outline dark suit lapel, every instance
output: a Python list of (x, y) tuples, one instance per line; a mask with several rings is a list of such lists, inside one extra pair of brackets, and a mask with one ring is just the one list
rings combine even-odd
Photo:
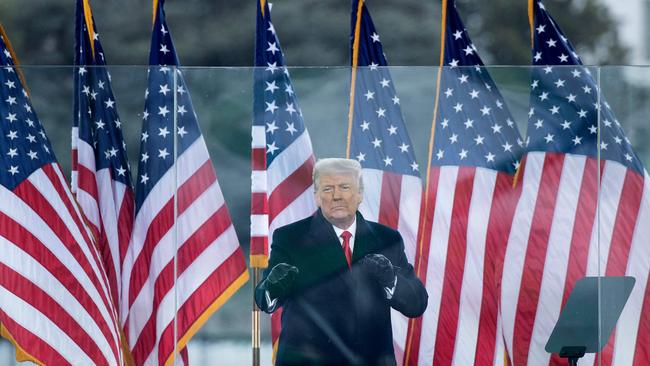
[(325, 273), (332, 273), (348, 266), (344, 255), (341, 244), (332, 226), (324, 217), (320, 209), (314, 215), (309, 232), (309, 241), (315, 246), (314, 250), (322, 256), (320, 266)]
[[(347, 262), (344, 255), (341, 244), (331, 224), (324, 217), (320, 209), (314, 214), (309, 231), (309, 242), (318, 253), (322, 254), (322, 262), (318, 265), (325, 273), (329, 273), (343, 269), (347, 267)], [(370, 227), (358, 211), (356, 217), (357, 223), (356, 234), (352, 256), (353, 263), (361, 259), (367, 254), (375, 252), (376, 240), (370, 229)]]
[(356, 220), (357, 220), (356, 236), (354, 246), (352, 259), (353, 263), (358, 261), (366, 255), (374, 252), (375, 241), (371, 232), (370, 227), (359, 212), (357, 212)]

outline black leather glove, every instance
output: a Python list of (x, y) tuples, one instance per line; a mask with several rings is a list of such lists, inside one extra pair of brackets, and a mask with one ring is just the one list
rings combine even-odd
[(271, 269), (265, 281), (265, 286), (271, 298), (274, 299), (284, 298), (289, 292), (299, 272), (297, 267), (284, 263), (279, 263)]
[(388, 258), (381, 254), (368, 254), (359, 261), (364, 271), (374, 278), (380, 286), (385, 287), (392, 288), (395, 281), (395, 272), (392, 263)]

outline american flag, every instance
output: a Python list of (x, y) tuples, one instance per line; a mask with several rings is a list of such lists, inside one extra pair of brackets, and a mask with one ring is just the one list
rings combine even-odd
[(134, 197), (129, 166), (119, 117), (110, 82), (110, 77), (105, 67), (104, 55), (93, 20), (88, 0), (77, 0), (76, 9), (75, 38), (75, 65), (79, 66), (74, 72), (74, 123), (72, 131), (72, 191), (75, 196), (91, 230), (97, 239), (105, 268), (108, 276), (111, 293), (116, 304), (118, 304), (121, 278), (121, 264), (125, 255), (132, 229)]
[[(415, 158), (414, 150), (401, 113), (400, 100), (397, 96), (380, 41), (380, 37), (375, 28), (368, 10), (363, 0), (353, 0), (352, 4), (351, 17), (352, 84), (351, 94), (350, 145), (348, 157), (355, 158), (361, 163), (364, 183), (363, 200), (359, 209), (366, 219), (377, 222), (399, 230), (404, 240), (406, 254), (410, 264), (414, 263), (422, 188), (418, 165)], [(408, 325), (408, 319), (400, 313), (391, 309), (394, 349), (398, 363), (402, 363)]]
[(108, 281), (91, 233), (87, 229), (55, 157), (50, 143), (34, 110), (3, 31), (0, 41), (0, 202), (0, 298), (0, 321), (3, 327), (2, 333), (14, 343), (19, 353), (36, 362), (55, 365), (72, 364), (119, 365), (123, 363), (120, 344), (117, 314), (109, 289)]
[[(257, 8), (257, 21), (254, 81), (254, 113), (252, 131), (251, 264), (255, 267), (264, 267), (268, 266), (269, 241), (275, 229), (313, 214), (316, 209), (313, 193), (312, 176), (314, 157), (310, 138), (302, 117), (297, 98), (295, 94), (274, 27), (271, 21), (270, 6), (265, 0), (259, 0)], [(279, 336), (281, 311), (275, 311), (272, 316), (272, 337), (274, 345)]]
[(162, 1), (154, 1), (154, 16), (148, 82), (144, 112), (138, 175), (136, 179), (135, 217), (133, 233), (123, 266), (122, 294), (120, 314), (136, 365), (166, 365), (173, 360), (175, 350), (181, 350), (213, 312), (217, 309), (249, 279), (243, 255), (227, 208), (181, 72), (169, 29), (166, 24)]
[[(545, 352), (544, 347), (562, 308), (577, 279), (587, 275), (635, 276), (636, 283), (610, 342), (599, 355), (603, 365), (650, 365), (650, 331), (650, 300), (647, 283), (650, 264), (650, 247), (646, 242), (650, 232), (647, 222), (650, 211), (649, 185), (646, 172), (634, 151), (619, 122), (602, 96), (588, 68), (584, 67), (572, 46), (540, 2), (529, 1), (533, 39), (533, 63), (528, 130), (529, 139), (522, 178), (522, 194), (516, 210), (504, 265), (501, 303), (506, 344), (514, 365), (528, 365), (563, 364), (567, 362)], [(595, 354), (587, 354), (579, 363), (593, 365)]]
[(411, 365), (502, 365), (504, 355), (498, 316), (498, 282), (500, 268), (516, 199), (516, 192), (512, 187), (513, 175), (519, 163), (522, 142), (517, 129), (501, 95), (482, 63), (455, 8), (454, 1), (443, 1), (441, 68), (438, 77), (437, 93), (429, 152), (429, 162), (418, 251), (416, 255), (416, 269), (429, 294), (429, 305), (422, 317), (411, 321), (405, 363)]

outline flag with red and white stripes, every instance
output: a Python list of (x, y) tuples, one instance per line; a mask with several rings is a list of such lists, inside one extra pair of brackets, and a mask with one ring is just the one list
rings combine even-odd
[(636, 282), (613, 334), (601, 353), (584, 355), (579, 364), (626, 365), (650, 365), (650, 289), (648, 285), (650, 262), (649, 228), (647, 224), (650, 213), (650, 185), (647, 174), (618, 121), (607, 104), (588, 68), (584, 67), (568, 40), (540, 2), (529, 1), (533, 38), (533, 64), (529, 118), (529, 138), (521, 183), (522, 194), (517, 206), (504, 264), (501, 305), (505, 341), (513, 365), (561, 365), (567, 362), (546, 352), (544, 348), (562, 309), (577, 280), (584, 276), (634, 276)]
[[(254, 82), (254, 112), (252, 131), (251, 242), (251, 266), (261, 268), (268, 266), (269, 241), (275, 229), (311, 215), (317, 210), (313, 194), (312, 173), (315, 160), (309, 135), (305, 125), (284, 59), (275, 29), (271, 21), (270, 6), (265, 0), (259, 0), (257, 7), (257, 19)], [(272, 314), (272, 340), (275, 345), (280, 332), (281, 308)]]
[[(353, 0), (351, 11), (351, 37), (352, 75), (348, 157), (356, 158), (361, 164), (364, 184), (363, 199), (359, 209), (365, 218), (391, 227), (399, 231), (404, 241), (406, 255), (409, 262), (414, 264), (421, 199), (423, 187), (412, 144), (404, 122), (400, 106), (400, 100), (396, 93), (380, 39), (366, 5), (363, 0)], [(391, 318), (395, 356), (398, 364), (402, 364), (408, 325), (408, 318), (391, 308)]]
[(518, 192), (512, 188), (513, 176), (519, 163), (523, 142), (502, 97), (477, 53), (459, 16), (452, 0), (444, 0), (443, 4), (441, 68), (438, 74), (438, 86), (429, 152), (429, 162), (416, 261), (416, 270), (429, 295), (429, 304), (422, 317), (412, 320), (409, 326), (405, 365), (503, 365), (504, 356), (498, 307), (498, 282), (503, 255)]
[(105, 67), (105, 56), (100, 44), (88, 0), (77, 0), (76, 9), (75, 38), (75, 65), (79, 66), (74, 72), (75, 87), (74, 100), (74, 123), (72, 131), (72, 190), (89, 225), (97, 240), (109, 281), (111, 293), (116, 304), (118, 304), (121, 278), (121, 266), (131, 234), (133, 219), (134, 194), (131, 183), (131, 175), (119, 118), (109, 76)]
[(252, 130), (252, 191), (251, 222), (251, 266), (263, 268), (267, 266), (269, 251), (269, 239), (275, 229), (311, 215), (315, 212), (316, 207), (313, 195), (312, 176), (314, 157), (310, 137), (303, 120), (297, 97), (294, 92), (288, 70), (285, 66), (284, 59), (275, 29), (271, 21), (270, 6), (265, 0), (258, 1), (255, 62), (254, 103), (254, 114)]
[(57, 365), (68, 364), (123, 365), (116, 308), (111, 296), (107, 277), (92, 235), (86, 226), (54, 155), (51, 145), (34, 110), (15, 64), (3, 31), (0, 40), (0, 144), (0, 234), (0, 319), (3, 334), (15, 345), (18, 352), (34, 362)]
[(179, 64), (169, 29), (166, 24), (163, 1), (154, 1), (154, 13), (148, 82), (144, 112), (138, 175), (136, 179), (135, 216), (133, 231), (123, 266), (122, 290), (120, 316), (134, 360), (139, 365), (164, 365), (173, 361), (175, 353), (183, 349), (208, 318), (248, 280), (248, 273), (243, 255), (203, 137), (197, 119)]

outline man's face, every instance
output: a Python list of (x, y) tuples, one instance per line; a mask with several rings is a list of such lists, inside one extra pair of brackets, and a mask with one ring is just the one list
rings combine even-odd
[(357, 179), (351, 174), (324, 174), (319, 177), (319, 187), (315, 193), (315, 199), (317, 204), (321, 209), (325, 218), (332, 224), (343, 229), (347, 229), (353, 222), (358, 208), (362, 200), (362, 195), (360, 191)]

